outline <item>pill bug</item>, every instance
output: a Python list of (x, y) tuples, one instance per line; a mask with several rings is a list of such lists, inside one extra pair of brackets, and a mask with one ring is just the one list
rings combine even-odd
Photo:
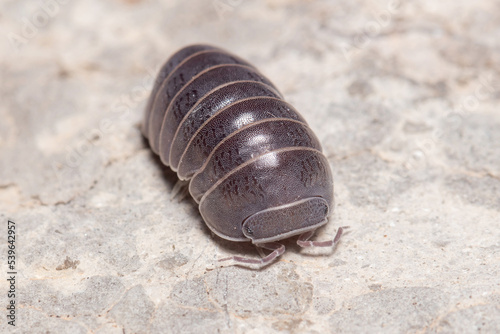
[(162, 162), (176, 172), (180, 180), (190, 180), (189, 189), (207, 226), (221, 238), (233, 241), (250, 241), (258, 247), (273, 251), (261, 260), (236, 256), (220, 260), (252, 268), (260, 268), (270, 263), (285, 251), (285, 247), (277, 241), (299, 234), (297, 242), (301, 247), (330, 247), (336, 245), (343, 232), (343, 227), (339, 228), (334, 239), (325, 241), (309, 241), (315, 230), (326, 223), (333, 206), (333, 180), (330, 167), (317, 138), (301, 115), (283, 99), (276, 87), (254, 67), (246, 61), (222, 49), (207, 45), (190, 45), (176, 52), (160, 69), (146, 107), (142, 131), (153, 151), (160, 156)]

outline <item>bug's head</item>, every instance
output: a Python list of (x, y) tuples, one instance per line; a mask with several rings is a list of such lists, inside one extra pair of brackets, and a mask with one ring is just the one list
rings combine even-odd
[(320, 197), (311, 197), (264, 210), (256, 213), (250, 216), (243, 222), (242, 229), (243, 234), (255, 244), (270, 242), (287, 238), (307, 231), (316, 229), (322, 225), (326, 224), (329, 213), (329, 206), (327, 201)]

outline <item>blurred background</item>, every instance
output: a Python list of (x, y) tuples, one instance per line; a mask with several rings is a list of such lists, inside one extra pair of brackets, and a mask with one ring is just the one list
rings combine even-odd
[[(1, 0), (0, 11), (0, 218), (17, 221), (19, 241), (18, 325), (21, 330), (85, 333), (208, 332), (218, 333), (327, 332), (497, 332), (500, 328), (500, 288), (498, 284), (500, 256), (500, 113), (500, 4), (495, 0), (465, 1), (360, 0), (352, 1), (273, 0), (267, 1), (221, 0), (168, 1), (150, 0), (43, 0), (39, 1)], [(317, 134), (334, 172), (336, 207), (329, 224), (318, 232), (317, 240), (333, 237), (337, 226), (349, 225), (353, 227), (333, 254), (307, 255), (290, 241), (284, 256), (276, 263), (258, 273), (237, 267), (207, 270), (219, 258), (234, 254), (258, 256), (252, 245), (227, 242), (210, 234), (191, 199), (178, 201), (169, 195), (177, 179), (174, 173), (164, 168), (150, 151), (139, 130), (148, 96), (159, 67), (178, 49), (192, 43), (215, 44), (251, 62), (279, 88), (287, 101), (296, 107)], [(0, 330), (12, 330), (1, 317)]]

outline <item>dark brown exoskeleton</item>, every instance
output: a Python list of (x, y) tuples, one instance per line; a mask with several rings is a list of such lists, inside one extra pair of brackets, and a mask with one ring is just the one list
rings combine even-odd
[(206, 45), (192, 45), (179, 50), (163, 65), (157, 78), (147, 105), (142, 131), (154, 152), (160, 156), (162, 162), (176, 172), (180, 180), (190, 180), (189, 191), (199, 206), (202, 217), (210, 229), (221, 238), (233, 241), (250, 241), (259, 247), (273, 251), (262, 259), (253, 259), (236, 256), (222, 260), (233, 260), (232, 264), (259, 268), (268, 264), (284, 252), (285, 247), (276, 241), (300, 234), (297, 243), (303, 247), (333, 247), (343, 234), (343, 227), (339, 228), (334, 239), (321, 242), (308, 240), (317, 228), (327, 223), (327, 217), (333, 209), (333, 181), (329, 163), (322, 153), (320, 143), (303, 118), (292, 106), (283, 100), (281, 95), (270, 81), (246, 61), (219, 48)]

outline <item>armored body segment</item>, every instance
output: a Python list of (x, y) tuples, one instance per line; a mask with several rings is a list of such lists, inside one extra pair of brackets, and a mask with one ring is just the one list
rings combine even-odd
[(334, 239), (327, 241), (308, 241), (315, 229), (327, 223), (328, 216), (333, 210), (333, 182), (331, 170), (327, 160), (321, 151), (320, 143), (303, 118), (292, 106), (283, 100), (281, 95), (271, 82), (248, 62), (221, 49), (206, 45), (193, 45), (180, 50), (167, 61), (160, 71), (147, 104), (142, 131), (154, 152), (160, 156), (162, 162), (176, 172), (180, 180), (190, 180), (189, 191), (198, 204), (204, 221), (214, 233), (225, 239), (235, 241), (251, 241), (259, 247), (269, 249), (273, 252), (262, 259), (235, 257), (228, 258), (235, 264), (259, 268), (271, 262), (285, 251), (284, 246), (275, 242), (299, 234), (297, 243), (302, 247), (330, 247), (336, 245), (342, 234), (344, 228), (339, 228)]

